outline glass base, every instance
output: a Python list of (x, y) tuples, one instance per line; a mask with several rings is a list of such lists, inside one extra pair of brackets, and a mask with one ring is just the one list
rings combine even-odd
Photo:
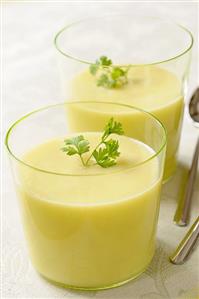
[(138, 273), (132, 276), (126, 280), (116, 283), (109, 285), (102, 286), (96, 287), (87, 287), (71, 285), (66, 284), (58, 282), (55, 281), (48, 278), (42, 274), (38, 272), (40, 276), (49, 282), (59, 287), (61, 287), (75, 290), (90, 291), (97, 291), (114, 288), (119, 287), (135, 279), (143, 273), (148, 267), (152, 260), (153, 256), (152, 257), (146, 267), (145, 267)]

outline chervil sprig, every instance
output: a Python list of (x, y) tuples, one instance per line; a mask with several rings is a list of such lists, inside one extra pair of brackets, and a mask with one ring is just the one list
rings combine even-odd
[(93, 154), (92, 154), (98, 165), (99, 165), (104, 168), (106, 168), (112, 166), (116, 164), (116, 159), (120, 154), (119, 150), (118, 152), (119, 146), (119, 144), (117, 140), (112, 140), (112, 139), (104, 143), (103, 141), (103, 143), (105, 147), (104, 148), (100, 147), (99, 150), (94, 150)]
[(112, 166), (116, 164), (116, 159), (120, 156), (119, 148), (119, 144), (118, 140), (111, 139), (107, 140), (110, 135), (113, 134), (121, 135), (125, 133), (124, 132), (122, 126), (120, 122), (116, 122), (112, 117), (105, 127), (104, 132), (102, 136), (100, 141), (92, 152), (87, 159), (88, 160), (83, 159), (82, 155), (89, 152), (90, 148), (89, 141), (85, 139), (83, 135), (81, 135), (64, 140), (65, 145), (62, 149), (67, 155), (71, 156), (76, 154), (79, 155), (83, 165), (88, 166), (91, 159), (95, 160), (96, 164), (104, 168)]
[(90, 71), (92, 75), (95, 75), (99, 69), (101, 65), (102, 66), (110, 66), (112, 63), (112, 61), (105, 56), (101, 56), (98, 61), (97, 59), (95, 63), (96, 64), (91, 64), (90, 67)]
[(108, 58), (105, 56), (101, 56), (95, 63), (90, 65), (90, 73), (95, 76), (96, 76), (97, 80), (97, 86), (101, 86), (107, 88), (118, 88), (128, 83), (128, 79), (127, 75), (129, 68), (129, 67), (124, 68), (124, 67), (113, 66), (112, 64), (112, 60)]
[(62, 149), (64, 153), (65, 151), (67, 154), (67, 155), (71, 156), (76, 154), (80, 156), (81, 162), (82, 160), (83, 165), (85, 165), (85, 163), (82, 157), (83, 154), (87, 152), (89, 152), (90, 147), (89, 144), (88, 140), (85, 139), (84, 136), (80, 135), (79, 136), (73, 137), (69, 139), (64, 140), (65, 145)]
[(119, 122), (114, 121), (114, 120), (115, 119), (111, 118), (105, 127), (104, 132), (102, 138), (103, 140), (107, 138), (110, 134), (114, 134), (123, 135), (124, 133), (122, 126), (123, 125)]

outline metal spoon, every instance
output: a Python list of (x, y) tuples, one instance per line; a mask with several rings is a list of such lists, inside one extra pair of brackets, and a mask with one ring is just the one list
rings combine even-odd
[(193, 250), (199, 239), (199, 217), (197, 217), (197, 218), (185, 236), (182, 240), (179, 245), (175, 251), (170, 257), (170, 261), (175, 264), (183, 264), (186, 260), (190, 254)]
[[(188, 179), (186, 187), (185, 192), (183, 203), (183, 207), (181, 207), (181, 202), (179, 201), (177, 209), (174, 217), (174, 221), (176, 225), (181, 226), (185, 226), (188, 224), (190, 211), (192, 194), (193, 194), (193, 189), (194, 183), (196, 179), (198, 161), (199, 153), (199, 136), (198, 138), (195, 149), (192, 162), (191, 167), (189, 171)], [(198, 87), (191, 98), (189, 105), (189, 112), (190, 116), (192, 119), (195, 126), (199, 127), (199, 89)]]
[[(181, 203), (179, 202), (174, 219), (175, 223), (180, 226), (186, 226), (188, 222), (191, 203), (191, 199), (193, 191), (193, 186), (196, 178), (198, 161), (199, 151), (199, 136), (198, 138), (194, 154), (191, 167), (189, 173), (189, 175), (186, 187), (185, 195), (182, 210), (181, 207)], [(175, 251), (170, 257), (170, 261), (175, 264), (180, 264), (184, 263), (191, 253), (198, 242), (199, 238), (199, 216), (197, 218), (185, 236), (180, 243)], [(189, 113), (194, 123), (194, 125), (199, 126), (199, 87), (193, 95), (190, 101), (189, 106)]]
[(199, 125), (199, 88), (197, 88), (192, 97), (189, 104), (189, 113), (194, 123), (194, 125), (198, 127)]

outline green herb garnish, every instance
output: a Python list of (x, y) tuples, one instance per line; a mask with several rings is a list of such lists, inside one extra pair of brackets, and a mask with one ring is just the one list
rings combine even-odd
[(90, 148), (89, 143), (85, 138), (84, 140), (84, 136), (80, 135), (79, 136), (73, 137), (69, 139), (64, 140), (65, 145), (66, 146), (62, 148), (63, 152), (65, 152), (70, 156), (77, 154), (79, 155), (81, 160), (84, 166), (85, 164), (85, 163), (82, 157), (82, 153), (83, 154), (89, 151)]
[(124, 68), (124, 67), (113, 66), (112, 63), (111, 59), (110, 59), (105, 56), (101, 56), (95, 63), (90, 65), (90, 73), (95, 76), (96, 76), (97, 80), (97, 86), (101, 86), (107, 88), (118, 88), (128, 83), (127, 72), (128, 74), (129, 67)]
[(67, 155), (72, 156), (76, 154), (80, 156), (81, 161), (84, 166), (88, 166), (89, 163), (92, 157), (100, 167), (106, 168), (115, 165), (117, 157), (119, 157), (120, 153), (118, 150), (119, 148), (119, 144), (118, 140), (111, 139), (107, 140), (111, 134), (123, 135), (124, 133), (122, 126), (120, 122), (116, 122), (112, 117), (105, 127), (103, 134), (100, 141), (85, 162), (82, 155), (89, 152), (90, 148), (89, 141), (85, 139), (83, 135), (81, 135), (64, 140), (65, 145), (62, 149), (63, 152), (66, 152)]

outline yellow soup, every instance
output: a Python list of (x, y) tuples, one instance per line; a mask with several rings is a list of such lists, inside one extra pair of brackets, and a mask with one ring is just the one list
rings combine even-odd
[[(71, 98), (76, 100), (97, 101), (106, 101), (126, 104), (134, 106), (150, 112), (158, 118), (164, 125), (167, 131), (167, 151), (164, 178), (166, 180), (171, 176), (175, 170), (176, 164), (176, 155), (180, 138), (181, 126), (184, 105), (183, 100), (180, 81), (178, 79), (174, 74), (164, 69), (154, 66), (145, 66), (147, 67), (140, 66), (131, 68), (128, 73), (128, 84), (127, 84), (120, 88), (114, 89), (109, 89), (102, 87), (98, 87), (96, 83), (96, 78), (87, 70), (77, 75), (72, 81), (69, 86)], [(97, 122), (97, 117), (94, 121)]]
[[(154, 155), (154, 151), (143, 143), (127, 137), (113, 135), (114, 139), (118, 139), (121, 153), (115, 166), (107, 168), (103, 168), (97, 165), (83, 166), (78, 156), (69, 156), (60, 150), (63, 145), (63, 139), (54, 139), (42, 144), (25, 154), (23, 160), (33, 166), (59, 174), (46, 173), (21, 165), (19, 171), (21, 183), (18, 188), (26, 236), (28, 241), (31, 259), (38, 272), (50, 280), (69, 286), (83, 288), (99, 288), (121, 283), (137, 276), (146, 268), (153, 256), (155, 248), (155, 238), (159, 206), (159, 196), (161, 183), (158, 158), (156, 157), (136, 167), (138, 163), (145, 161)], [(99, 140), (101, 133), (83, 133), (93, 148)]]

